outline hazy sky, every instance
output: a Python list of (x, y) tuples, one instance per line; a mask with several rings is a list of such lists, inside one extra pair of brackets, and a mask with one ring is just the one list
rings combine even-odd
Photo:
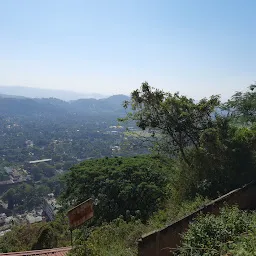
[(225, 97), (230, 96), (234, 91), (244, 89), (256, 80), (256, 21), (255, 16), (256, 0), (144, 0), (93, 0), (88, 1), (84, 0), (0, 0), (0, 85), (18, 85), (45, 88), (63, 89), (81, 92), (94, 92), (106, 94), (129, 93), (140, 86), (141, 82), (146, 80), (155, 87), (170, 91), (178, 91), (189, 96), (197, 98), (214, 94), (221, 94)]

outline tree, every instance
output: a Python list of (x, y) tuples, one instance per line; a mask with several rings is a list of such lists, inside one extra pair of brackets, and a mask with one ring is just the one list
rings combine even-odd
[(14, 225), (11, 230), (0, 237), (0, 252), (5, 252), (26, 251), (36, 249), (49, 249), (55, 247), (62, 247), (70, 245), (70, 232), (68, 228), (68, 222), (66, 214), (60, 214), (58, 213), (54, 221), (46, 223), (44, 222), (36, 223), (29, 225)]
[(63, 169), (65, 170), (69, 170), (74, 164), (74, 162), (72, 161), (65, 161), (63, 165)]
[(110, 221), (122, 215), (128, 220), (129, 215), (135, 215), (138, 210), (141, 216), (141, 219), (145, 221), (150, 215), (160, 207), (167, 198), (168, 187), (167, 185), (170, 178), (170, 170), (172, 167), (172, 162), (165, 158), (145, 156), (139, 157), (123, 158), (109, 158), (94, 160), (89, 160), (71, 168), (71, 172), (66, 173), (64, 180), (65, 184), (65, 189), (62, 197), (63, 203), (65, 202), (74, 205), (78, 204), (92, 197), (98, 202), (95, 208), (95, 220), (99, 223), (106, 221)]
[(148, 83), (144, 82), (139, 90), (136, 90), (131, 93), (131, 100), (124, 103), (124, 108), (132, 107), (133, 112), (128, 114), (126, 119), (122, 120), (131, 120), (136, 121), (137, 126), (143, 130), (147, 130), (153, 137), (158, 135), (165, 142), (162, 146), (165, 152), (171, 155), (175, 155), (179, 153), (185, 162), (189, 165), (192, 165), (187, 156), (187, 147), (199, 149), (200, 145), (200, 137), (203, 131), (206, 129), (214, 127), (215, 123), (213, 119), (213, 112), (220, 104), (219, 96), (211, 96), (210, 99), (202, 99), (197, 103), (192, 99), (182, 96), (177, 93), (172, 94), (167, 92), (150, 87)]
[(33, 250), (50, 249), (51, 248), (57, 247), (57, 236), (54, 231), (50, 226), (46, 225), (41, 228), (39, 236), (36, 242), (32, 247), (32, 251)]
[(224, 109), (228, 110), (231, 114), (231, 116), (236, 122), (238, 121), (243, 124), (247, 124), (245, 125), (251, 124), (256, 121), (256, 92), (255, 87), (256, 89), (256, 84), (254, 84), (250, 86), (246, 92), (236, 92), (226, 104), (224, 104)]
[(2, 181), (9, 180), (9, 176), (1, 165), (0, 166), (0, 181)]
[(32, 186), (28, 184), (23, 184), (19, 185), (14, 188), (9, 189), (8, 191), (4, 193), (2, 197), (4, 201), (8, 201), (8, 208), (17, 212), (21, 212), (30, 211), (36, 207), (40, 206), (42, 204), (43, 200), (43, 199), (50, 191), (48, 187), (44, 185), (36, 185)]
[[(255, 162), (256, 129), (252, 122), (250, 127), (242, 128), (232, 124), (233, 119), (228, 115), (222, 113), (220, 106), (219, 96), (211, 96), (210, 99), (203, 99), (196, 103), (193, 99), (190, 99), (177, 93), (173, 94), (164, 92), (160, 90), (152, 88), (145, 81), (140, 89), (132, 92), (130, 102), (125, 102), (123, 107), (131, 106), (133, 111), (127, 115), (126, 120), (131, 120), (136, 121), (138, 127), (147, 132), (157, 139), (160, 153), (162, 152), (175, 159), (179, 171), (174, 185), (177, 196), (183, 200), (188, 197), (193, 197), (198, 193), (211, 198), (229, 191), (251, 181), (256, 178)], [(253, 89), (234, 101), (231, 109), (235, 113), (239, 113), (238, 117), (245, 118), (249, 117), (254, 118), (256, 111), (256, 106), (251, 99), (255, 97)], [(231, 106), (231, 100), (226, 106)]]
[(255, 166), (256, 160), (255, 154), (256, 146), (256, 127), (238, 127), (231, 125), (229, 118), (223, 117), (218, 117), (216, 121), (217, 125), (216, 128), (208, 129), (203, 132), (200, 139), (201, 147), (197, 150), (191, 149), (188, 153), (188, 157), (191, 161), (193, 165), (189, 166), (181, 161), (178, 164), (180, 171), (174, 186), (181, 200), (188, 197), (191, 198), (198, 194), (211, 198), (216, 198), (219, 194), (224, 194), (245, 184), (250, 182), (256, 178), (256, 170)]
[(2, 195), (3, 200), (8, 202), (8, 209), (12, 210), (14, 206), (14, 200), (15, 190), (12, 188), (8, 190)]
[(53, 161), (56, 162), (60, 162), (61, 160), (61, 156), (59, 155), (53, 155), (52, 158)]
[(61, 163), (57, 163), (56, 165), (55, 163), (55, 167), (57, 170), (62, 169), (62, 164)]
[(50, 165), (46, 163), (42, 162), (43, 163), (38, 164), (38, 168), (43, 171), (44, 176), (48, 177), (52, 177), (55, 173), (55, 172), (54, 168)]
[(41, 179), (43, 175), (42, 173), (43, 173), (41, 169), (36, 165), (33, 165), (30, 170), (31, 173), (35, 181), (37, 181), (41, 180)]

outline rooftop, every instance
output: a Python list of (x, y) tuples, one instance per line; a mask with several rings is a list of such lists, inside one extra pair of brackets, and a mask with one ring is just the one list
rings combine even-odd
[(42, 160), (29, 161), (30, 164), (38, 163), (51, 161), (53, 159), (40, 159)]
[(71, 247), (64, 247), (60, 248), (50, 249), (42, 250), (26, 251), (22, 252), (18, 252), (4, 253), (0, 253), (0, 256), (5, 256), (3, 255), (10, 256), (66, 256), (67, 254), (71, 249)]

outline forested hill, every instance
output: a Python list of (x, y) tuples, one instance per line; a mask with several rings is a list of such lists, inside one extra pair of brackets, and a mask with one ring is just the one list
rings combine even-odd
[(80, 93), (72, 91), (61, 90), (55, 89), (46, 89), (29, 87), (17, 86), (1, 86), (0, 84), (0, 95), (12, 95), (12, 97), (16, 97), (37, 98), (52, 98), (50, 97), (61, 99), (66, 101), (75, 100), (82, 98), (93, 98), (98, 99), (105, 98), (106, 96), (96, 93)]
[(16, 116), (47, 115), (45, 114), (58, 115), (74, 114), (85, 115), (96, 115), (107, 114), (116, 116), (126, 114), (122, 106), (123, 101), (129, 99), (128, 96), (122, 95), (115, 95), (108, 98), (102, 99), (81, 99), (68, 102), (54, 98), (45, 98), (39, 99), (21, 98), (9, 97), (5, 95), (4, 97), (0, 95), (0, 109), (2, 115), (11, 116)]

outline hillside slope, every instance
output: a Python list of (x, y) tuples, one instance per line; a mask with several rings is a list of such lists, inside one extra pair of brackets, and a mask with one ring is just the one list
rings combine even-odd
[(68, 101), (71, 100), (76, 100), (82, 98), (94, 98), (98, 99), (103, 98), (106, 96), (100, 94), (94, 93), (79, 93), (71, 91), (60, 90), (48, 89), (35, 88), (31, 87), (15, 86), (0, 86), (0, 94), (11, 95), (26, 97), (31, 98), (48, 98), (52, 97), (57, 98)]
[(117, 95), (104, 99), (96, 100), (98, 99), (81, 99), (73, 101), (67, 102), (59, 99), (53, 98), (34, 99), (26, 98), (21, 98), (9, 97), (5, 95), (5, 97), (0, 97), (0, 115), (15, 116), (48, 115), (61, 115), (70, 114), (93, 115), (100, 115), (104, 114), (117, 115), (121, 115), (126, 114), (122, 106), (122, 101), (129, 99), (126, 95)]

